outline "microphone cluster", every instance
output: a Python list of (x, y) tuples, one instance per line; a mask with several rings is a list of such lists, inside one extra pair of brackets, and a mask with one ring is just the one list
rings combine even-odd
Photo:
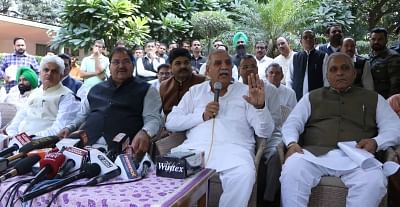
[[(128, 180), (132, 181), (146, 177), (149, 170), (153, 164), (149, 156), (147, 154), (139, 164), (131, 155), (123, 154), (116, 155), (116, 151), (102, 153), (99, 149), (91, 148), (82, 149), (72, 145), (78, 142), (62, 140), (55, 136), (32, 139), (24, 133), (19, 135), (20, 139), (13, 139), (14, 141), (9, 143), (9, 147), (0, 151), (0, 184), (13, 177), (30, 173), (36, 166), (37, 172), (33, 177), (26, 180), (21, 184), (14, 186), (17, 188), (27, 184), (22, 196), (17, 198), (24, 203), (44, 194), (59, 189), (57, 193), (70, 189), (73, 185), (69, 185), (78, 180), (86, 178), (90, 180), (79, 186), (94, 186), (114, 178), (118, 178), (124, 181)], [(51, 148), (40, 153), (36, 151), (45, 148)], [(69, 147), (66, 143), (74, 143)], [(7, 192), (6, 190), (0, 200), (1, 200)]]

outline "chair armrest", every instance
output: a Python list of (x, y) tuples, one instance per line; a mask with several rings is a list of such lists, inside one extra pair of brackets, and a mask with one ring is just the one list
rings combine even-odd
[(258, 172), (258, 167), (261, 160), (264, 155), (264, 150), (266, 146), (266, 139), (264, 138), (256, 137), (256, 153), (254, 163), (255, 161), (256, 172)]
[(282, 142), (278, 144), (277, 147), (277, 153), (278, 153), (281, 164), (282, 165), (284, 164), (285, 158), (285, 154), (286, 148), (283, 142)]
[(174, 133), (164, 138), (162, 138), (156, 141), (155, 144), (158, 151), (160, 155), (163, 155), (168, 153), (173, 148), (181, 144), (186, 139), (186, 135), (185, 132), (180, 132), (178, 133)]

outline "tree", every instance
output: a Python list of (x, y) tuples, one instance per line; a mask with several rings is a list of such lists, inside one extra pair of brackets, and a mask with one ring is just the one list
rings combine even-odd
[(202, 12), (198, 12), (193, 15), (191, 19), (191, 22), (193, 26), (194, 36), (198, 37), (200, 39), (206, 39), (208, 42), (208, 50), (210, 49), (211, 45), (211, 38), (217, 37), (217, 36), (226, 31), (230, 31), (233, 27), (233, 23), (231, 19), (229, 19), (225, 13), (217, 11), (204, 11)]
[(96, 39), (103, 39), (105, 42), (108, 49), (112, 49), (117, 41), (118, 40), (123, 40), (137, 44), (142, 44), (145, 39), (148, 38), (149, 28), (147, 18), (134, 16), (132, 14), (137, 13), (138, 6), (132, 3), (128, 0), (71, 0), (66, 0), (65, 8), (61, 15), (64, 23), (57, 35), (52, 42), (52, 47), (58, 47), (62, 45), (66, 45), (75, 48), (90, 48)]
[(19, 17), (25, 19), (37, 22), (45, 23), (46, 24), (59, 25), (61, 21), (59, 17), (64, 5), (63, 1), (41, 0), (18, 0), (20, 1), (16, 1), (18, 9)]

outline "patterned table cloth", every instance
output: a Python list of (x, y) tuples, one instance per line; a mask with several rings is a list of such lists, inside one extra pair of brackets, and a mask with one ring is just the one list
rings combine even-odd
[[(82, 207), (164, 207), (170, 206), (186, 192), (205, 178), (213, 174), (214, 170), (208, 169), (205, 169), (185, 179), (175, 179), (171, 178), (157, 177), (154, 172), (151, 172), (147, 178), (134, 182), (123, 184), (118, 184), (89, 187), (83, 187), (74, 189), (61, 193), (53, 203), (52, 206), (58, 206), (67, 207), (67, 206)], [(55, 191), (52, 192), (34, 199), (32, 203), (33, 207), (39, 207), (46, 206), (51, 199)], [(13, 183), (19, 180), (27, 178), (27, 176), (20, 176), (1, 183), (0, 188), (0, 195)], [(0, 204), (0, 207), (4, 207), (9, 194), (7, 194)], [(81, 181), (73, 184), (82, 183)], [(21, 206), (19, 203), (15, 206)]]

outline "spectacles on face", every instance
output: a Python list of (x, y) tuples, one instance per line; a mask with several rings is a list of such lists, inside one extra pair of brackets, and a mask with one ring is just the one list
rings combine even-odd
[(124, 66), (132, 64), (133, 63), (129, 60), (125, 60), (121, 61), (114, 60), (110, 62), (112, 63), (111, 64), (114, 66), (117, 66), (121, 64)]

